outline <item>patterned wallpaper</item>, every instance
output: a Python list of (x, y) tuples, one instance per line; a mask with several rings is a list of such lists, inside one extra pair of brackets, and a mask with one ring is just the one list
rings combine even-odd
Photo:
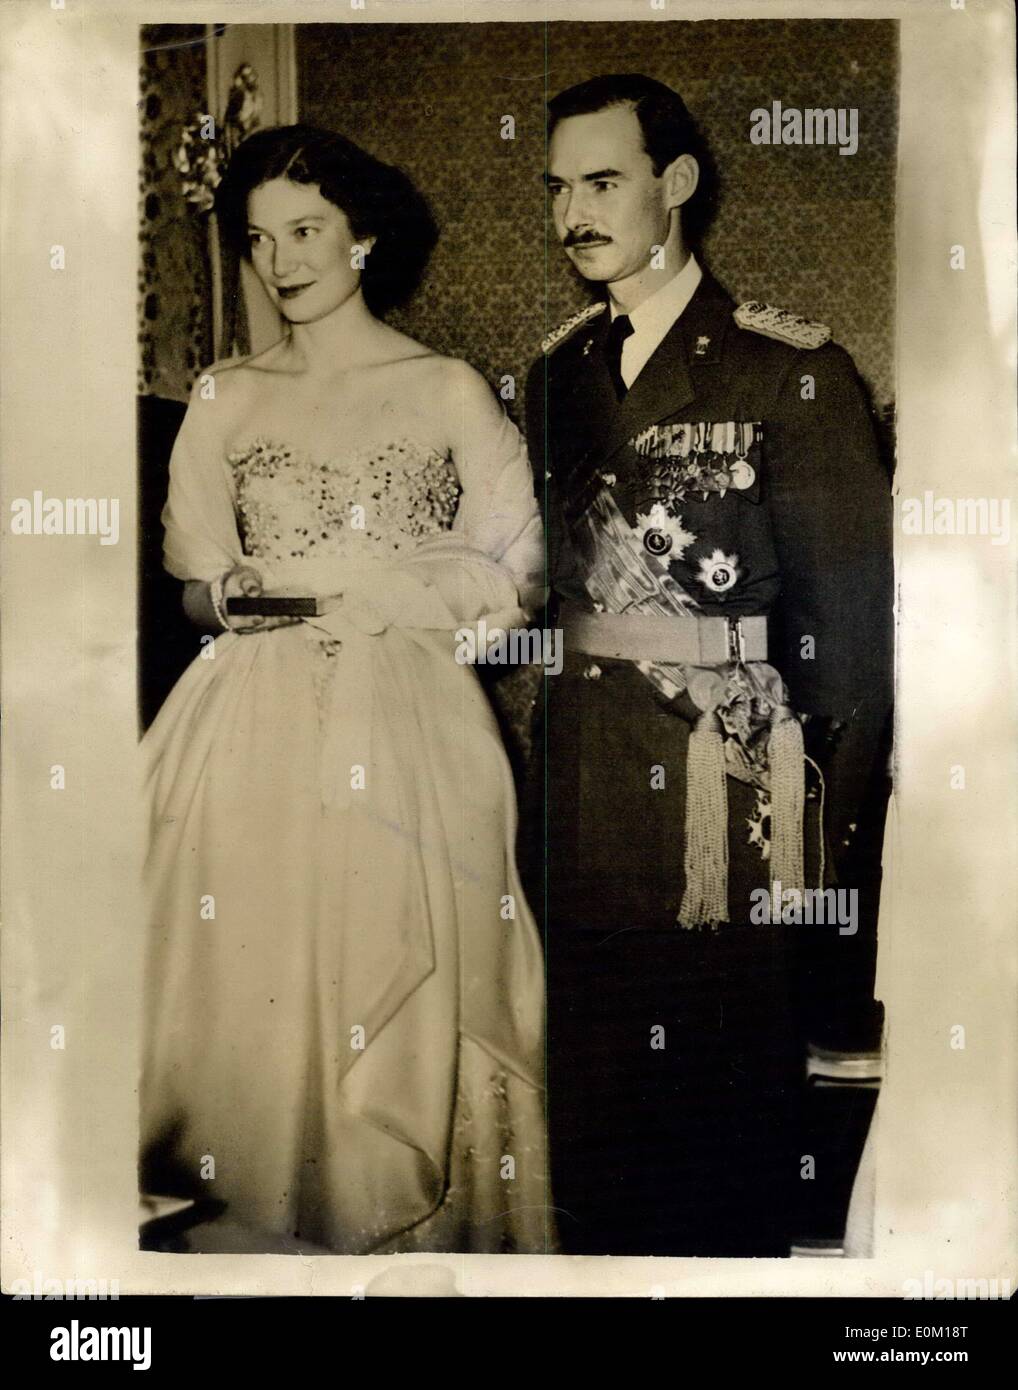
[(172, 158), (182, 127), (207, 106), (204, 25), (147, 25), (141, 29), (140, 81), (139, 290), (138, 308), (139, 338), (138, 394), (153, 394), (185, 401), (198, 370), (212, 360), (210, 273), (204, 226), (183, 200)]
[[(814, 20), (516, 24), (300, 26), (297, 41), (301, 119), (339, 129), (381, 157), (404, 166), (431, 200), (443, 231), (427, 282), (398, 321), (433, 347), (467, 357), (493, 381), (508, 371), (522, 381), (547, 326), (554, 325), (587, 299), (555, 241), (544, 239), (543, 108), (546, 96), (602, 71), (643, 71), (680, 89), (712, 145), (723, 181), (720, 212), (703, 249), (712, 270), (737, 299), (762, 299), (824, 321), (855, 358), (880, 407), (893, 399), (894, 201), (897, 110), (897, 29), (893, 21)], [(786, 106), (857, 107), (860, 149), (849, 158), (830, 147), (754, 146), (748, 141), (749, 111), (778, 99)], [(515, 116), (516, 140), (499, 139), (500, 117)]]
[[(543, 240), (543, 106), (546, 95), (602, 70), (644, 70), (679, 88), (711, 139), (723, 179), (721, 210), (704, 248), (710, 265), (736, 298), (760, 298), (824, 320), (854, 356), (880, 407), (893, 400), (894, 176), (896, 142), (896, 25), (889, 21), (814, 20), (605, 23), (299, 26), (297, 39), (301, 118), (343, 130), (379, 155), (406, 167), (430, 198), (444, 230), (427, 282), (398, 322), (437, 348), (464, 355), (493, 380), (508, 371), (521, 380), (545, 330), (586, 300), (556, 243)], [(181, 126), (206, 104), (202, 25), (149, 25), (142, 28), (139, 311), (140, 389), (184, 399), (198, 366), (211, 359), (207, 253), (203, 229), (182, 201), (171, 157)], [(850, 106), (859, 109), (860, 148), (851, 158), (829, 148), (752, 146), (747, 138), (749, 110), (776, 99), (786, 106)], [(516, 139), (499, 139), (500, 117), (514, 115)]]

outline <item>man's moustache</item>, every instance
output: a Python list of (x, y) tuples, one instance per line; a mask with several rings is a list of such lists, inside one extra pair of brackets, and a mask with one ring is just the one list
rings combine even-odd
[(578, 237), (568, 234), (563, 242), (564, 249), (570, 249), (574, 247), (581, 247), (587, 245), (599, 245), (608, 244), (611, 239), (606, 237), (601, 237), (589, 234), (582, 237)]

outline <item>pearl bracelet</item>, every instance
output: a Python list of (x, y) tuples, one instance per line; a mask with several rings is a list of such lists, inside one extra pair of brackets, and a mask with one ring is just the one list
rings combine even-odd
[(230, 624), (223, 605), (223, 591), (225, 575), (222, 575), (209, 584), (209, 595), (214, 614), (224, 630), (230, 630)]

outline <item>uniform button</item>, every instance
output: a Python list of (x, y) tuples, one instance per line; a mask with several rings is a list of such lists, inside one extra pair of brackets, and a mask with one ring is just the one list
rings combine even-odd
[(599, 679), (602, 674), (602, 670), (597, 664), (591, 663), (583, 670), (583, 675), (586, 679), (593, 680)]

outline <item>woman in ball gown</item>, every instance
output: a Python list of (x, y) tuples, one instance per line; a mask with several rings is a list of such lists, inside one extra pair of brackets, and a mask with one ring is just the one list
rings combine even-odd
[[(416, 1250), (541, 1252), (550, 1245), (543, 1103), (543, 973), (540, 943), (514, 867), (515, 802), (511, 774), (492, 714), (472, 669), (456, 659), (458, 628), (518, 626), (542, 597), (544, 544), (522, 439), (479, 374), (464, 362), (432, 352), (379, 317), (413, 289), (438, 234), (425, 203), (406, 177), (332, 132), (293, 125), (257, 132), (236, 150), (217, 196), (221, 218), (287, 323), (284, 338), (258, 356), (216, 364), (198, 377), (172, 457), (165, 525), (165, 567), (184, 583), (184, 609), (208, 638), (143, 740), (151, 838), (145, 873), (152, 916), (142, 1094), (143, 1174), (226, 1203), (225, 1215), (259, 1250), (320, 1249), (346, 1253)], [(231, 597), (317, 596), (316, 617), (232, 615)]]

